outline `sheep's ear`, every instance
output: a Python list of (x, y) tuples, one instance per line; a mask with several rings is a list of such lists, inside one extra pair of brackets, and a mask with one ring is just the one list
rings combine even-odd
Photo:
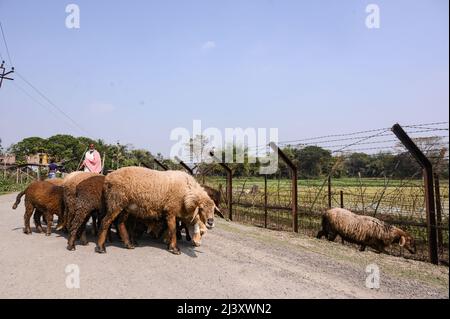
[(217, 206), (215, 204), (214, 209), (214, 213), (218, 215), (220, 217), (224, 219), (225, 219), (224, 215), (223, 215)]
[(406, 239), (405, 236), (401, 236), (400, 239), (399, 244), (402, 248), (406, 243)]

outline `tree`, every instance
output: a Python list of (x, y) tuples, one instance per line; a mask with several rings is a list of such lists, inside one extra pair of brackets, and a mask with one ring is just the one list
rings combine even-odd
[(35, 154), (39, 152), (47, 152), (46, 145), (46, 140), (42, 138), (38, 137), (28, 137), (17, 143), (12, 145), (9, 149), (10, 152), (15, 154), (17, 163), (26, 163), (26, 156), (29, 155)]
[(358, 173), (361, 173), (361, 175), (367, 177), (369, 174), (368, 166), (371, 160), (370, 156), (367, 154), (354, 152), (356, 153), (353, 153), (346, 159), (345, 164), (348, 176), (354, 177), (358, 175)]
[(190, 138), (189, 142), (186, 145), (186, 149), (191, 156), (191, 161), (194, 163), (200, 163), (204, 161), (205, 160), (204, 155), (204, 153), (208, 151), (209, 146), (210, 142), (208, 138), (202, 135), (197, 135), (193, 138)]
[(307, 146), (307, 147), (300, 149), (296, 156), (297, 162), (298, 160), (297, 166), (299, 169), (299, 175), (304, 178), (319, 177), (323, 175), (328, 173), (330, 169), (331, 157), (331, 152), (320, 147), (316, 146)]

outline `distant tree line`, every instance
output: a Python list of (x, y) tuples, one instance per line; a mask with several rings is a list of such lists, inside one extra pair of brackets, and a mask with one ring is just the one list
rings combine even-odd
[[(329, 150), (316, 146), (309, 146), (301, 148), (288, 146), (283, 148), (283, 152), (289, 157), (298, 168), (299, 178), (318, 178), (326, 176), (331, 173), (333, 177), (390, 177), (394, 178), (421, 177), (421, 169), (415, 160), (407, 151), (401, 150), (395, 154), (386, 153), (368, 154), (359, 152), (349, 153), (342, 156), (332, 154)], [(172, 169), (181, 169), (181, 166), (164, 157), (159, 153), (153, 155), (150, 151), (142, 149), (136, 149), (130, 144), (108, 144), (101, 140), (94, 140), (84, 137), (77, 137), (59, 134), (46, 139), (38, 137), (30, 137), (10, 146), (7, 151), (15, 154), (17, 163), (26, 163), (26, 156), (38, 153), (45, 153), (56, 162), (63, 165), (66, 171), (75, 171), (90, 142), (94, 143), (102, 158), (106, 156), (104, 172), (126, 166), (144, 166), (152, 168), (156, 168), (154, 160), (155, 158)], [(234, 176), (258, 176), (261, 162), (244, 150), (246, 154), (244, 163), (235, 163), (227, 164), (232, 168)], [(208, 164), (200, 162), (193, 168), (197, 173), (208, 175), (225, 175), (224, 169), (218, 164)], [(447, 155), (435, 168), (442, 178), (449, 178), (449, 164)], [(193, 158), (194, 160), (202, 157), (198, 153), (208, 146), (208, 140), (195, 138), (201, 141), (201, 147), (195, 147), (194, 141), (186, 147), (194, 151)], [(289, 177), (289, 170), (285, 163), (280, 160), (278, 172), (269, 178), (279, 177), (284, 178)], [(433, 158), (434, 163), (439, 156), (438, 152), (430, 150), (427, 155)], [(232, 145), (234, 157), (243, 150)], [(223, 158), (226, 150), (218, 150), (215, 155)], [(426, 149), (427, 145), (420, 145), (422, 149)], [(0, 153), (2, 148), (0, 139)]]
[(49, 159), (53, 159), (57, 163), (63, 166), (66, 171), (69, 172), (76, 170), (90, 143), (94, 144), (96, 148), (104, 159), (104, 172), (126, 166), (137, 166), (141, 165), (153, 167), (154, 163), (153, 159), (154, 157), (149, 151), (141, 149), (134, 149), (131, 144), (124, 145), (119, 143), (115, 144), (108, 144), (101, 140), (95, 140), (84, 137), (74, 137), (70, 135), (65, 135), (59, 134), (46, 139), (38, 137), (30, 137), (10, 146), (8, 152), (15, 154), (17, 163), (26, 163), (26, 156), (41, 153), (48, 154)]

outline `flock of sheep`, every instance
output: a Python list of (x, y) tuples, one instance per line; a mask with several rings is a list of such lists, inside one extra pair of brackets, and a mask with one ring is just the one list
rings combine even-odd
[[(180, 254), (176, 239), (182, 239), (181, 230), (184, 228), (186, 240), (191, 241), (194, 246), (199, 246), (203, 235), (214, 226), (214, 217), (215, 213), (224, 218), (218, 207), (220, 202), (220, 192), (205, 185), (201, 185), (189, 174), (179, 171), (160, 171), (139, 167), (124, 167), (105, 176), (86, 172), (73, 172), (64, 178), (33, 182), (22, 192), (18, 194), (12, 209), (16, 209), (25, 194), (24, 233), (31, 234), (30, 219), (34, 212), (34, 223), (38, 232), (43, 232), (41, 217), (45, 219), (47, 225), (46, 234), (50, 236), (54, 214), (58, 216), (57, 230), (65, 230), (68, 234), (67, 250), (75, 250), (75, 242), (78, 238), (83, 245), (87, 244), (85, 228), (87, 223), (91, 217), (94, 232), (97, 237), (96, 253), (106, 253), (105, 241), (112, 238), (110, 230), (113, 223), (125, 247), (131, 250), (136, 243), (136, 239), (146, 233), (155, 238), (163, 238), (171, 253)], [(317, 235), (319, 239), (324, 236), (333, 242), (338, 234), (343, 241), (359, 244), (361, 252), (368, 246), (383, 253), (389, 245), (398, 244), (412, 253), (416, 252), (415, 242), (413, 237), (403, 230), (372, 217), (358, 215), (342, 208), (332, 208), (322, 215), (322, 228)]]
[(31, 234), (30, 219), (34, 212), (34, 223), (38, 232), (42, 232), (41, 215), (47, 223), (46, 235), (51, 235), (53, 216), (58, 215), (57, 230), (65, 230), (68, 234), (67, 250), (75, 250), (75, 241), (79, 238), (82, 244), (87, 244), (85, 227), (91, 217), (93, 228), (97, 238), (96, 252), (106, 253), (105, 244), (107, 237), (111, 239), (110, 230), (111, 224), (114, 223), (117, 231), (126, 248), (132, 249), (136, 243), (135, 239), (146, 232), (155, 238), (163, 237), (168, 246), (168, 250), (175, 254), (181, 254), (176, 241), (181, 238), (181, 230), (185, 228), (187, 240), (191, 240), (195, 246), (199, 246), (203, 235), (214, 226), (214, 213), (223, 217), (218, 207), (220, 193), (206, 186), (202, 186), (189, 174), (179, 171), (158, 171), (140, 167), (124, 167), (105, 176), (86, 172), (73, 172), (64, 178), (33, 182), (22, 192), (18, 194), (12, 209), (16, 208), (25, 194), (24, 233)]

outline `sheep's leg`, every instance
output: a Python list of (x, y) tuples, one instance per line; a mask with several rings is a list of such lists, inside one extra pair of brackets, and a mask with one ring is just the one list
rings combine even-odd
[(100, 230), (98, 237), (97, 244), (95, 251), (99, 253), (106, 253), (105, 244), (107, 234), (110, 226), (114, 219), (120, 214), (122, 210), (121, 208), (118, 208), (111, 212), (113, 213), (107, 212), (110, 214), (106, 214), (102, 220)]
[(60, 216), (58, 216), (56, 230), (62, 230), (64, 227), (63, 222), (64, 218)]
[(317, 234), (316, 238), (319, 239), (323, 238), (322, 237), (327, 235), (325, 231), (323, 229), (321, 230), (317, 233)]
[(176, 233), (177, 229), (176, 217), (172, 215), (167, 215), (166, 220), (167, 220), (168, 232), (169, 241), (168, 248), (169, 252), (179, 255), (181, 253), (178, 247), (177, 246), (177, 238)]
[(31, 234), (30, 220), (34, 210), (34, 207), (31, 202), (27, 202), (26, 200), (25, 204), (26, 210), (24, 216), (24, 230), (23, 230), (25, 234)]
[(47, 223), (46, 230), (46, 236), (50, 236), (51, 235), (53, 219), (53, 214), (50, 212), (48, 212), (44, 214)]
[(92, 225), (94, 236), (97, 236), (98, 234), (98, 218), (97, 213), (94, 213), (91, 215), (92, 219)]
[(366, 245), (362, 244), (360, 247), (359, 251), (365, 251), (366, 247)]
[(81, 221), (77, 220), (72, 223), (69, 233), (68, 243), (66, 248), (70, 251), (76, 250), (75, 249), (75, 242), (77, 235), (78, 230), (81, 225)]
[(137, 237), (138, 236), (136, 230), (137, 218), (134, 216), (131, 217), (133, 218), (128, 218), (128, 214), (127, 213), (123, 213), (123, 219), (125, 224), (125, 228), (127, 231), (129, 238), (129, 242), (130, 242), (132, 246), (137, 246), (136, 236)]
[(333, 241), (333, 243), (336, 238), (338, 234), (336, 233), (328, 233), (327, 238), (329, 241)]
[(112, 243), (113, 242), (112, 238), (111, 225), (108, 229), (107, 234), (107, 239), (109, 243)]
[(186, 241), (191, 241), (192, 239), (189, 232), (188, 227), (187, 228), (186, 224), (182, 223), (182, 225), (185, 230), (185, 235)]
[(86, 230), (86, 225), (89, 218), (89, 216), (83, 223), (80, 228), (78, 232), (79, 234), (80, 240), (80, 244), (84, 246), (87, 245), (88, 245)]
[(182, 223), (180, 221), (176, 221), (176, 236), (177, 240), (181, 240), (182, 238), (181, 230), (182, 228)]
[(38, 233), (43, 233), (44, 231), (41, 224), (41, 217), (42, 213), (36, 210), (33, 216), (35, 226)]
[(118, 230), (121, 238), (124, 243), (125, 248), (129, 249), (133, 249), (135, 248), (133, 244), (130, 241), (129, 235), (127, 229), (126, 230), (126, 225), (125, 223), (128, 216), (129, 215), (125, 213), (120, 216), (119, 217), (118, 226)]

